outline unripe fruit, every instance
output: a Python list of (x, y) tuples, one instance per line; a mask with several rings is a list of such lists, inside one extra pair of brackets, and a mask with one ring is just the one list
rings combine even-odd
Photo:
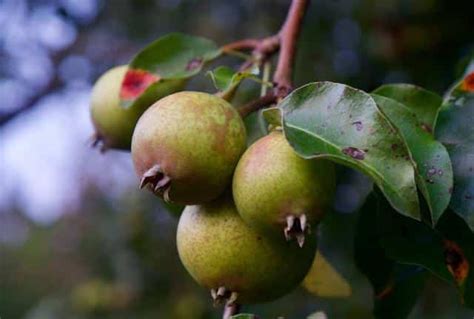
[(287, 240), (296, 238), (301, 247), (304, 242), (304, 235), (310, 231), (310, 226), (315, 227), (329, 207), (335, 190), (335, 175), (332, 163), (324, 160), (309, 160), (299, 157), (290, 146), (281, 131), (274, 131), (250, 146), (238, 163), (233, 179), (233, 194), (238, 211), (246, 223), (263, 234), (280, 237), (285, 236)]
[(184, 84), (184, 80), (166, 80), (159, 83), (159, 85), (155, 86), (153, 92), (148, 92), (146, 96), (138, 101), (133, 107), (126, 109), (120, 106), (120, 101), (119, 97), (123, 79), (128, 69), (126, 65), (113, 68), (105, 73), (98, 79), (93, 88), (92, 92), (90, 109), (92, 121), (96, 131), (95, 136), (94, 145), (102, 144), (101, 149), (104, 150), (111, 148), (129, 150), (133, 131), (139, 118), (148, 107), (156, 101), (164, 96), (175, 92), (183, 88)]
[(168, 96), (160, 100), (147, 110), (140, 119), (133, 134), (132, 145), (132, 156), (136, 171), (141, 180), (141, 187), (148, 185), (150, 189), (167, 201), (183, 204), (198, 204), (207, 202), (219, 196), (230, 182), (235, 167), (246, 146), (246, 133), (244, 124), (238, 112), (226, 101), (214, 95), (198, 92), (180, 92)]
[(180, 219), (177, 232), (177, 243), (179, 255), (184, 266), (195, 280), (203, 286), (211, 290), (211, 295), (217, 303), (224, 301), (228, 303), (255, 303), (271, 301), (288, 293), (299, 285), (312, 265), (316, 248), (316, 236), (309, 237), (304, 248), (300, 249), (295, 243), (289, 243), (282, 239), (267, 238), (256, 232), (243, 221), (237, 212), (232, 200), (224, 197), (206, 205), (198, 206), (187, 206), (183, 212)]

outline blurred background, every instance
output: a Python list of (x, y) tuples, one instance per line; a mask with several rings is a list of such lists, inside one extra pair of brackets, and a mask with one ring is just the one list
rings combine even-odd
[[(103, 154), (87, 146), (92, 131), (88, 111), (91, 86), (98, 76), (115, 65), (127, 63), (137, 51), (156, 38), (172, 31), (177, 31), (212, 38), (220, 45), (242, 38), (267, 36), (277, 31), (285, 16), (290, 1), (117, 0), (0, 0), (0, 315), (1, 319), (110, 318), (220, 318), (220, 310), (212, 307), (208, 292), (198, 287), (180, 264), (175, 246), (176, 213), (167, 212), (159, 200), (138, 188), (129, 153), (112, 151)], [(300, 42), (296, 71), (296, 84), (319, 80), (342, 82), (366, 90), (371, 90), (384, 83), (403, 82), (418, 84), (441, 94), (459, 75), (463, 59), (473, 51), (474, 7), (471, 1), (435, 0), (313, 0), (308, 12)], [(353, 295), (348, 298), (319, 298), (300, 289), (276, 302), (243, 308), (247, 312), (255, 312), (263, 318), (305, 318), (314, 312), (313, 318), (371, 318), (372, 301), (370, 284), (356, 269), (352, 260), (355, 213), (372, 186), (366, 178), (348, 169), (340, 168), (338, 190), (333, 212), (325, 220), (321, 228), (321, 250), (351, 284)], [(474, 313), (462, 307), (453, 288), (433, 278), (429, 282), (410, 318), (473, 318)], [(191, 82), (191, 87), (212, 92), (211, 80), (203, 74)], [(258, 92), (256, 85), (244, 85), (238, 101)], [(249, 118), (253, 140), (261, 133)], [(233, 66), (238, 60), (225, 59)]]

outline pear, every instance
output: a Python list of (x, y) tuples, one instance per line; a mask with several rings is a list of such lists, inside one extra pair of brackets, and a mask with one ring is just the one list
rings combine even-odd
[(194, 279), (200, 284), (210, 290), (215, 303), (242, 304), (266, 302), (274, 300), (290, 292), (299, 285), (311, 267), (316, 252), (316, 236), (308, 237), (306, 246), (301, 249), (293, 242), (288, 242), (282, 238), (278, 239), (265, 237), (255, 231), (246, 224), (239, 215), (232, 200), (228, 196), (201, 206), (187, 206), (180, 217), (177, 233), (177, 243), (179, 255), (184, 266)]
[(233, 179), (233, 194), (238, 212), (246, 223), (261, 233), (269, 236), (284, 237), (288, 240), (296, 239), (301, 247), (304, 243), (305, 235), (316, 226), (330, 206), (335, 190), (335, 174), (333, 164), (325, 160), (305, 159), (297, 155), (285, 138), (281, 131), (275, 130), (268, 135), (258, 140), (248, 148), (238, 163)]
[(166, 201), (181, 204), (199, 204), (208, 202), (218, 197), (231, 182), (233, 172), (241, 155), (246, 147), (246, 132), (244, 124), (236, 109), (222, 98), (207, 93), (183, 91), (168, 96), (160, 100), (147, 110), (140, 119), (135, 129), (132, 140), (132, 156), (136, 172), (141, 180), (140, 187), (147, 187)]
[(101, 145), (101, 150), (113, 149), (130, 150), (131, 141), (134, 128), (139, 118), (148, 107), (162, 97), (180, 90), (184, 87), (184, 80), (164, 80), (159, 82), (145, 97), (141, 99), (130, 108), (126, 109), (121, 107), (119, 96), (123, 81), (128, 69), (127, 65), (122, 65), (111, 69), (102, 75), (95, 84), (92, 91), (90, 109), (91, 117), (95, 130), (93, 145)]

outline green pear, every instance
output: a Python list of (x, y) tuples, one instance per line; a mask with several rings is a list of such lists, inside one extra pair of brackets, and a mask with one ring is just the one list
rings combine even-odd
[(315, 227), (329, 208), (335, 191), (335, 174), (333, 164), (325, 160), (304, 159), (297, 155), (286, 140), (282, 132), (276, 130), (252, 144), (239, 161), (233, 179), (233, 196), (239, 213), (246, 223), (258, 231), (269, 236), (284, 237), (288, 240), (296, 238), (301, 247), (304, 243), (305, 234)]
[(177, 243), (179, 255), (184, 266), (194, 279), (200, 284), (210, 290), (215, 303), (225, 302), (229, 304), (236, 303), (240, 304), (265, 302), (274, 300), (290, 292), (299, 285), (312, 265), (316, 249), (316, 236), (308, 237), (307, 244), (301, 249), (293, 242), (263, 236), (255, 231), (246, 224), (239, 215), (231, 198), (222, 197), (211, 203), (199, 206), (187, 206), (183, 212), (180, 219), (177, 232)]
[(238, 161), (246, 146), (246, 132), (244, 124), (236, 109), (222, 98), (207, 93), (183, 91), (168, 96), (160, 100), (147, 110), (139, 120), (133, 135), (132, 144), (132, 157), (136, 171), (141, 180), (141, 187), (147, 186), (151, 190), (165, 200), (179, 204), (199, 204), (210, 201), (218, 197), (231, 182), (233, 172)]
[(91, 118), (96, 131), (95, 134), (94, 145), (101, 145), (101, 150), (106, 150), (111, 148), (115, 149), (130, 150), (131, 140), (134, 128), (139, 118), (148, 107), (162, 97), (180, 90), (184, 87), (184, 80), (162, 80), (149, 92), (144, 97), (139, 99), (131, 108), (126, 109), (121, 107), (119, 96), (123, 81), (129, 66), (123, 65), (111, 69), (102, 75), (94, 85), (92, 91), (90, 108)]

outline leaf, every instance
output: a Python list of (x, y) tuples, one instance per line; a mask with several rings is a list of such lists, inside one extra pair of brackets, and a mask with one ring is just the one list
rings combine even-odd
[(417, 301), (419, 296), (424, 288), (428, 274), (422, 267), (409, 266), (396, 263), (392, 272), (390, 280), (384, 290), (377, 294), (374, 306), (374, 315), (376, 318), (391, 319), (399, 319), (408, 317)]
[(228, 67), (224, 66), (220, 66), (214, 70), (207, 73), (211, 78), (213, 82), (215, 87), (220, 91), (220, 95), (224, 98), (233, 96), (235, 91), (243, 80), (247, 78), (253, 79), (257, 81), (260, 81), (257, 76), (259, 72), (258, 67), (248, 71), (240, 71), (236, 72), (232, 69)]
[[(442, 279), (456, 286), (465, 305), (474, 309), (474, 272), (470, 270), (474, 260), (474, 235), (462, 218), (449, 210), (441, 217), (435, 230), (425, 224), (398, 214), (382, 196), (371, 194), (361, 210), (361, 217), (356, 238), (359, 246), (356, 250), (360, 254), (355, 258), (369, 277), (374, 275), (377, 265), (381, 263), (383, 267), (381, 271), (388, 269), (387, 265), (390, 260), (409, 266), (420, 266)], [(383, 282), (383, 275), (379, 273), (374, 277), (379, 279), (376, 282)], [(385, 259), (380, 259), (381, 253), (380, 247), (384, 250)], [(373, 256), (382, 261), (377, 262)], [(370, 254), (375, 251), (375, 255)], [(375, 245), (379, 242), (380, 246)]]
[(131, 106), (137, 98), (147, 91), (150, 86), (162, 80), (167, 80), (186, 79), (200, 72), (205, 63), (210, 61), (219, 56), (221, 52), (214, 42), (204, 38), (197, 37), (176, 33), (172, 33), (158, 39), (152, 43), (136, 55), (130, 63), (128, 72), (125, 76), (120, 95), (121, 102), (122, 106), (126, 108)]
[[(356, 265), (363, 274), (367, 276), (373, 287), (374, 291), (374, 314), (376, 318), (407, 318), (418, 298), (419, 293), (422, 291), (426, 278), (426, 272), (420, 266), (405, 265), (398, 263), (394, 260), (387, 257), (383, 248), (380, 243), (381, 235), (378, 225), (378, 218), (381, 209), (379, 198), (375, 193), (371, 193), (362, 207), (359, 212), (359, 219), (357, 224), (355, 242), (355, 257)], [(401, 218), (410, 219), (397, 214), (395, 214)]]
[(421, 265), (443, 279), (449, 281), (452, 279), (444, 262), (444, 256), (442, 248), (443, 240), (442, 236), (432, 228), (425, 224), (405, 217), (398, 214), (392, 209), (388, 202), (379, 196), (375, 195), (377, 203), (376, 224), (380, 244), (383, 248), (386, 256), (391, 259), (401, 263), (415, 265)]
[(465, 77), (447, 96), (439, 115), (435, 133), (438, 140), (444, 144), (451, 158), (454, 176), (454, 184), (452, 196), (450, 204), (450, 208), (465, 220), (473, 232), (474, 230), (474, 71)]
[(402, 214), (420, 220), (419, 206), (415, 181), (415, 172), (405, 143), (396, 128), (390, 123), (379, 109), (371, 96), (361, 91), (342, 84), (327, 82), (318, 82), (306, 85), (296, 90), (281, 102), (279, 106), (283, 115), (283, 126), (286, 138), (298, 154), (305, 158), (326, 158), (357, 169), (368, 175), (381, 189), (384, 194), (395, 209)]
[(443, 251), (445, 258), (445, 263), (452, 276), (454, 282), (457, 286), (461, 294), (461, 299), (466, 306), (474, 309), (474, 272), (472, 268), (474, 264), (474, 234), (464, 220), (459, 215), (449, 210), (442, 218), (439, 223), (437, 228), (443, 235)]
[(327, 297), (331, 298), (338, 297), (349, 297), (352, 293), (351, 287), (347, 280), (341, 276), (339, 272), (335, 269), (333, 267), (321, 253), (318, 249), (315, 259), (311, 268), (303, 281), (303, 285), (307, 291), (318, 297)]
[(434, 226), (448, 206), (451, 196), (451, 190), (453, 183), (453, 175), (450, 158), (448, 152), (442, 144), (435, 140), (431, 133), (425, 130), (424, 126), (432, 126), (431, 122), (420, 124), (416, 115), (411, 109), (393, 99), (377, 95), (378, 94), (371, 94), (379, 107), (398, 129), (405, 140), (408, 146), (412, 158), (415, 162), (416, 182), (424, 197), (431, 213), (431, 221)]
[(251, 72), (245, 72), (241, 71), (237, 72), (230, 68), (225, 66), (221, 66), (211, 71), (207, 72), (211, 77), (216, 88), (220, 91), (227, 91), (238, 85), (242, 80), (248, 77), (254, 78), (259, 80), (256, 76), (258, 73), (258, 69), (251, 70)]
[(414, 85), (408, 84), (387, 84), (376, 89), (373, 93), (393, 99), (404, 105), (416, 114), (417, 119), (420, 123), (423, 129), (428, 132), (432, 132), (437, 118), (438, 113), (442, 103), (442, 98), (435, 93)]
[[(385, 225), (391, 225), (392, 235), (383, 235), (382, 244), (387, 254), (403, 263), (422, 266), (440, 278), (457, 286), (461, 296), (461, 300), (470, 308), (474, 308), (474, 274), (471, 270), (471, 266), (474, 260), (474, 235), (462, 219), (452, 212), (448, 211), (441, 218), (435, 230), (421, 223), (406, 218), (396, 223), (386, 221)], [(397, 214), (397, 218), (403, 217)]]

